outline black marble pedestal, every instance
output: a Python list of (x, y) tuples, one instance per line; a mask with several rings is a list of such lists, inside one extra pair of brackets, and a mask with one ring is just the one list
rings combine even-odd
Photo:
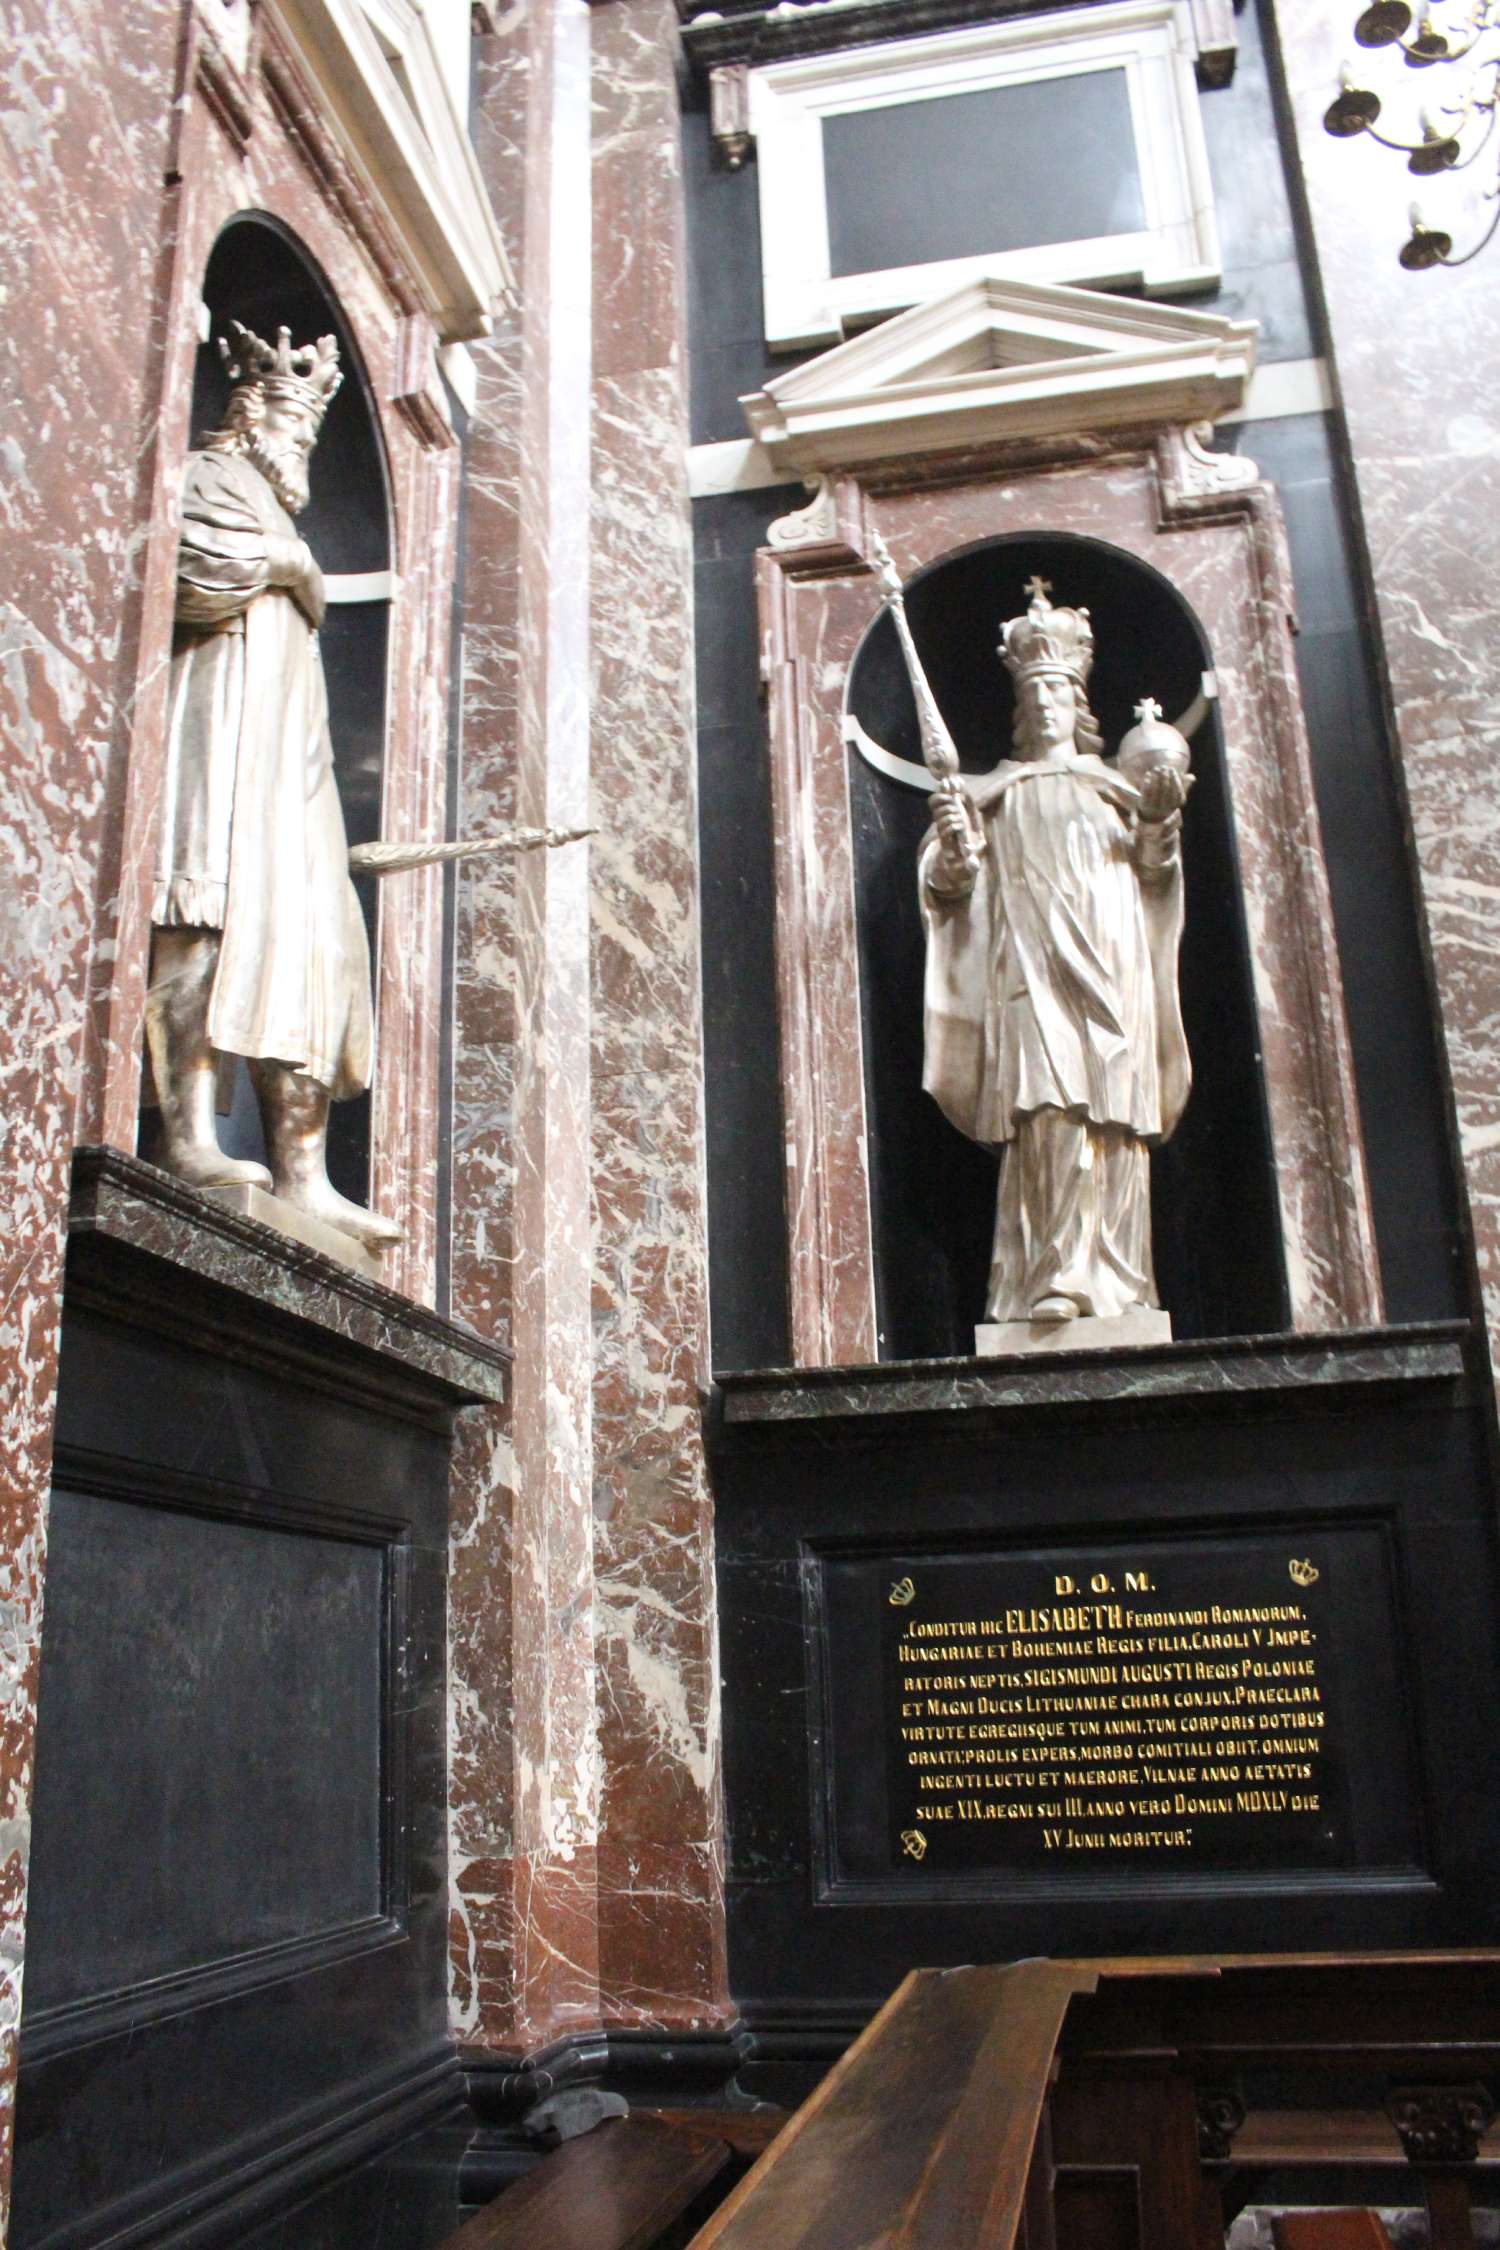
[(454, 1324), (136, 1161), (92, 1149), (77, 1158), (67, 1272), (41, 1667), (12, 2241), (22, 2250), (128, 2243), (273, 2243), (282, 2250), (370, 2239), (369, 2212), (400, 2207), (403, 2245), (436, 2240), (455, 2215), (455, 2166), (423, 2155), (433, 2127), (464, 2115), (462, 2078), (447, 2030), (445, 1740), (448, 1451), (454, 1414), (504, 1403), (508, 1357)]
[[(1491, 1872), (1500, 1840), (1500, 1764), (1490, 1718), (1500, 1677), (1488, 1369), (1462, 1324), (1322, 1336), (1294, 1335), (1010, 1361), (967, 1360), (724, 1375), (710, 1397), (723, 1655), (731, 1982), (756, 2038), (755, 2090), (793, 2095), (911, 1966), (1054, 1955), (1493, 1945), (1500, 1926)], [(1149, 1611), (1127, 1686), (1165, 1655), (1254, 1683), (1266, 1652), (1251, 1643), (1267, 1609), (1292, 1639), (1308, 1630), (1327, 1748), (1312, 1795), (1281, 1805), (1261, 1738), (1228, 1787), (1235, 1817), (1209, 1817), (1188, 1841), (1164, 1787), (1159, 1840), (1139, 1846), (1141, 1819), (1095, 1817), (1111, 1799), (1074, 1796), (1071, 1825), (1091, 1848), (1043, 1851), (1038, 1833), (996, 1819), (980, 1834), (919, 1821), (914, 1740), (930, 1763), (959, 1739), (1003, 1763), (996, 1740), (1044, 1742), (1083, 1625), (1105, 1629), (1089, 1655), (1105, 1737), (1118, 1724), (1105, 1671)], [(1239, 1648), (1193, 1649), (1185, 1619), (1208, 1619), (1215, 1603), (1262, 1619), (1229, 1635)], [(1124, 1603), (1119, 1616), (1062, 1619), (1048, 1603)], [(994, 1703), (953, 1733), (954, 1701), (978, 1687)], [(917, 1636), (926, 1631), (939, 1667), (918, 1685)], [(1258, 1688), (1219, 1685), (1223, 1709)], [(1053, 1674), (1021, 1664), (1035, 1646)], [(1138, 1805), (1140, 1778), (1113, 1801)]]

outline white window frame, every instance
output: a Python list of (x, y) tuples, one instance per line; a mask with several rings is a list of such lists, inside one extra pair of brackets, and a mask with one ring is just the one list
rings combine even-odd
[[(954, 288), (983, 271), (1039, 282), (1141, 288), (1152, 297), (1212, 286), (1219, 278), (1219, 245), (1194, 70), (1197, 52), (1190, 0), (1116, 0), (1116, 4), (1072, 9), (754, 68), (749, 74), (749, 120), (758, 153), (765, 336), (771, 349), (809, 348), (840, 340), (847, 331)], [(826, 117), (1110, 70), (1124, 70), (1146, 225), (1134, 232), (835, 277), (831, 273), (822, 126)]]

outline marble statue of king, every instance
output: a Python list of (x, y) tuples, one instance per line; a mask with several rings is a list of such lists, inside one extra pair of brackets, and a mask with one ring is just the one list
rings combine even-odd
[[(924, 1085), (961, 1133), (1004, 1152), (985, 1320), (998, 1324), (1109, 1323), (1158, 1305), (1151, 1257), (1149, 1147), (1174, 1131), (1191, 1082), (1176, 985), (1182, 917), (1181, 812), (1190, 785), (1182, 737), (1158, 723), (1151, 703), (1112, 765), (1086, 698), (1094, 644), (1087, 610), (1052, 607), (1045, 581), (1032, 579), (1026, 612), (1004, 624), (1000, 652), (1016, 688), (1013, 753), (980, 778), (963, 776), (909, 639), (902, 635), (921, 710), (927, 762), (939, 780), (919, 861), (920, 902), (926, 938)], [(1164, 1314), (1132, 1329), (1170, 1335)]]
[[(337, 1194), (325, 1170), (329, 1102), (367, 1087), (373, 1069), (370, 963), (334, 772), (318, 632), (326, 605), (322, 573), (291, 520), (308, 502), (308, 460), (340, 376), (335, 338), (294, 348), (285, 327), (272, 347), (234, 321), (220, 348), (233, 387), (224, 424), (187, 460), (179, 544), (166, 780), (153, 905), (154, 938), (145, 1020), (168, 1169), (198, 1187), (270, 1187), (278, 1199), (372, 1251), (401, 1236), (393, 1223)], [(261, 1110), (270, 1169), (224, 1155), (217, 1140), (215, 1098), (220, 1055), (247, 1057)]]

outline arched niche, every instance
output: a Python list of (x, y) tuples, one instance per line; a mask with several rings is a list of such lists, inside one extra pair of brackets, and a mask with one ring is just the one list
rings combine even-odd
[[(1202, 695), (1213, 660), (1204, 631), (1183, 597), (1156, 569), (1114, 546), (1075, 533), (1024, 533), (990, 538), (940, 556), (907, 584), (907, 616), (966, 772), (984, 773), (1010, 752), (1014, 692), (998, 652), (999, 623), (1025, 608), (1024, 582), (1036, 571), (1051, 582), (1056, 603), (1090, 609), (1096, 650), (1089, 697), (1111, 754), (1148, 693), (1173, 717), (1200, 712), (1192, 740), (1195, 783), (1184, 826), (1186, 921), (1179, 975), (1195, 1087), (1177, 1134), (1153, 1155), (1153, 1224), (1158, 1285), (1178, 1338), (1275, 1331), (1288, 1325), (1287, 1287), (1248, 949), (1216, 699)], [(926, 791), (892, 777), (850, 748), (849, 797), (868, 1134), (873, 1265), (881, 1357), (906, 1359), (970, 1352), (985, 1297), (997, 1178), (996, 1158), (963, 1138), (921, 1089), (923, 944), (914, 870), (928, 816)], [(884, 610), (864, 634), (849, 673), (846, 714), (891, 755), (921, 767), (917, 714), (891, 615)]]
[[(350, 845), (380, 836), (385, 779), (392, 533), (387, 463), (368, 377), (349, 323), (313, 258), (284, 225), (264, 213), (245, 213), (228, 222), (214, 243), (201, 284), (207, 330), (195, 361), (191, 426), (193, 444), (222, 421), (230, 390), (217, 344), (233, 318), (273, 343), (279, 326), (289, 327), (294, 345), (331, 333), (337, 338), (344, 378), (326, 414), (311, 464), (311, 498), (297, 524), (324, 572), (330, 600), (319, 638), (328, 690), (335, 768)], [(367, 1092), (332, 1106), (328, 1140), (328, 1173), (341, 1192), (362, 1204), (370, 1199), (372, 1096)], [(264, 1154), (259, 1114), (242, 1062), (220, 1096), (232, 1105), (220, 1122), (220, 1143), (229, 1155), (258, 1158)], [(375, 960), (379, 885), (366, 875), (355, 880)], [(142, 1130), (142, 1152), (150, 1154), (155, 1112), (148, 1112)]]

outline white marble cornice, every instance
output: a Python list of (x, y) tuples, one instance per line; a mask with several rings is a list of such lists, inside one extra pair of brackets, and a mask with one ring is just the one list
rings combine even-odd
[(364, 190), (403, 249), (442, 345), (488, 334), (495, 306), (515, 294), (510, 264), (440, 52), (428, 9), (413, 0), (263, 0), (263, 7), (293, 50), (318, 102), (325, 126), (337, 137)]
[(1254, 364), (1256, 325), (1068, 286), (1028, 283), (989, 273), (905, 313), (790, 370), (740, 402), (753, 437), (776, 467), (794, 473), (844, 467), (875, 459), (972, 449), (1001, 440), (1087, 433), (1097, 429), (1213, 420), (1240, 407)]

